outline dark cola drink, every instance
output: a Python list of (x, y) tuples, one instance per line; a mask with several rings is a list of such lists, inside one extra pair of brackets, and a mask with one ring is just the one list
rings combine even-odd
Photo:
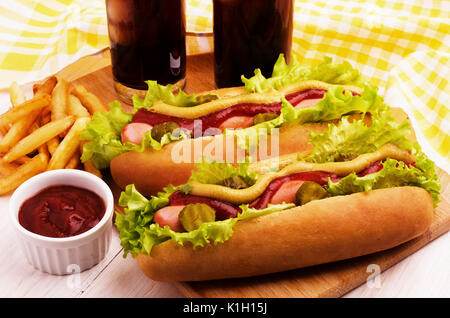
[(260, 68), (264, 76), (268, 77), (272, 74), (273, 66), (280, 53), (284, 53), (287, 61), (289, 62), (291, 50), (293, 23), (294, 0), (213, 0), (215, 79), (215, 83), (218, 88), (242, 85), (241, 76), (251, 77), (256, 68)]
[(145, 91), (147, 87), (144, 81), (149, 80), (155, 80), (164, 85), (173, 84), (177, 87), (183, 87), (185, 82), (186, 65), (185, 22), (185, 4), (183, 0), (106, 0), (107, 12), (112, 68), (116, 89), (120, 95), (128, 88)]

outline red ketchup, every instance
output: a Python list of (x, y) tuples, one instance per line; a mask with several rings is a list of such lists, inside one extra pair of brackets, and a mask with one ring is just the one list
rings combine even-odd
[(169, 201), (171, 206), (180, 205), (184, 205), (198, 203), (203, 203), (208, 205), (216, 211), (216, 220), (223, 220), (236, 217), (242, 210), (238, 207), (229, 203), (226, 203), (219, 200), (213, 199), (206, 197), (191, 195), (187, 195), (181, 191), (176, 191), (169, 197)]
[[(270, 104), (258, 103), (241, 103), (232, 106), (195, 119), (188, 119), (161, 114), (150, 111), (143, 108), (137, 111), (132, 120), (133, 123), (145, 123), (153, 126), (171, 121), (177, 123), (180, 127), (190, 131), (201, 131), (202, 133), (209, 128), (217, 128), (228, 119), (237, 116), (255, 116), (261, 113), (271, 113), (280, 114), (281, 110), (281, 102), (268, 103)], [(308, 99), (322, 98), (326, 91), (325, 89), (307, 89), (286, 95), (286, 98), (294, 107), (302, 101)], [(197, 127), (194, 125), (199, 125), (201, 122), (201, 127)]]
[(327, 91), (326, 89), (306, 89), (304, 90), (288, 94), (285, 97), (288, 102), (294, 107), (304, 100), (311, 99), (322, 98)]
[(329, 178), (334, 182), (340, 180), (335, 174), (327, 172), (317, 171), (311, 172), (303, 172), (295, 173), (290, 175), (279, 177), (271, 181), (261, 196), (249, 205), (251, 208), (262, 209), (266, 208), (275, 194), (282, 185), (287, 182), (296, 180), (307, 181), (312, 181), (317, 183), (323, 186), (327, 184)]
[(382, 161), (377, 161), (371, 164), (359, 173), (358, 174), (357, 173), (358, 177), (362, 177), (366, 175), (374, 173), (379, 171), (382, 170), (383, 166), (381, 162)]
[(73, 186), (61, 185), (46, 188), (34, 196), (26, 200), (22, 205), (18, 213), (19, 222), (24, 228), (32, 232), (43, 236), (59, 238), (75, 236), (85, 232), (92, 228), (101, 220), (105, 213), (106, 207), (102, 198), (92, 191)]

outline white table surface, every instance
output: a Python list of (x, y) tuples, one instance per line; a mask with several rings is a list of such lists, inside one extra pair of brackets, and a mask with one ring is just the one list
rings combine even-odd
[[(151, 280), (144, 275), (139, 268), (136, 261), (129, 256), (124, 260), (117, 231), (114, 229), (113, 237), (110, 250), (102, 262), (89, 270), (81, 273), (64, 276), (55, 276), (40, 272), (32, 267), (26, 260), (15, 237), (8, 211), (9, 196), (0, 196), (0, 297), (153, 297), (184, 297), (173, 284), (156, 282)], [(378, 285), (364, 284), (345, 295), (344, 297), (433, 297), (445, 298), (450, 297), (450, 231), (384, 272), (379, 276)], [(0, 114), (9, 107), (8, 95), (0, 92)], [(26, 92), (30, 94), (30, 88), (24, 88)]]

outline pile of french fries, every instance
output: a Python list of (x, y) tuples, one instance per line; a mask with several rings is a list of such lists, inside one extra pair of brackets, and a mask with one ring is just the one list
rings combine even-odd
[(79, 137), (95, 112), (107, 112), (106, 108), (96, 95), (90, 92), (82, 85), (73, 84), (63, 79), (52, 75), (42, 83), (33, 85), (33, 97), (27, 101), (25, 95), (16, 82), (11, 84), (9, 91), (12, 106), (8, 111), (0, 116), (0, 133), (2, 137), (0, 141), (0, 195), (6, 194), (14, 190), (25, 181), (35, 175), (48, 170), (61, 169), (83, 169), (102, 178), (101, 172), (89, 161), (81, 163), (82, 143)]

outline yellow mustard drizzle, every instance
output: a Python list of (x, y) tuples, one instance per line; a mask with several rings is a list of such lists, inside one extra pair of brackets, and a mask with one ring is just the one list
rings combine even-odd
[(273, 172), (261, 175), (257, 180), (254, 185), (244, 189), (232, 189), (224, 186), (212, 184), (205, 184), (194, 182), (190, 183), (192, 189), (190, 193), (194, 195), (204, 196), (236, 204), (240, 204), (252, 202), (261, 195), (272, 180), (276, 178), (304, 171), (323, 171), (333, 173), (339, 176), (345, 176), (353, 172), (359, 172), (374, 162), (388, 158), (405, 161), (415, 161), (414, 157), (409, 151), (401, 149), (393, 144), (386, 144), (375, 152), (361, 155), (351, 161), (341, 162), (315, 163), (311, 163), (303, 161), (298, 161), (287, 166), (277, 172)]

